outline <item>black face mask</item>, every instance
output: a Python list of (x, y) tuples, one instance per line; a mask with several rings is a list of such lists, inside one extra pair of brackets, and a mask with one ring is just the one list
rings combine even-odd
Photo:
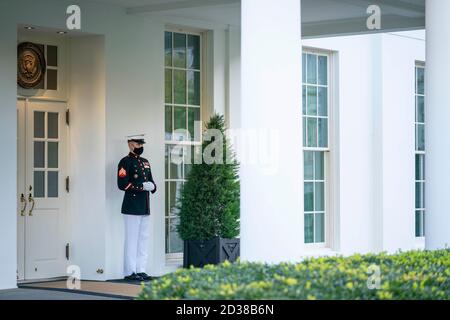
[(145, 148), (142, 147), (138, 148), (134, 148), (133, 151), (136, 155), (141, 155), (143, 153), (144, 149)]

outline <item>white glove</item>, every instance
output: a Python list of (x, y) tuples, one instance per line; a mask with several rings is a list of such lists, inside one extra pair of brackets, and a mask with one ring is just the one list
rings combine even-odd
[(156, 187), (153, 182), (149, 181), (150, 182), (144, 182), (143, 185), (143, 189), (147, 191), (153, 191)]

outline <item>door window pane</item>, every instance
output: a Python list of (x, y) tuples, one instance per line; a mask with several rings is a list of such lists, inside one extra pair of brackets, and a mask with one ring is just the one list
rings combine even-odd
[(170, 148), (170, 164), (169, 168), (170, 172), (170, 179), (183, 179), (183, 156), (184, 158), (183, 151), (183, 147), (181, 146), (177, 146)]
[(416, 180), (425, 180), (425, 156), (422, 154), (416, 154), (416, 166), (415, 164), (416, 170)]
[(324, 180), (324, 152), (314, 152), (315, 170), (315, 180)]
[(48, 159), (48, 163), (47, 167), (50, 168), (58, 168), (58, 142), (48, 142), (48, 147), (47, 145), (48, 150), (48, 154), (47, 159)]
[(416, 182), (416, 208), (418, 209), (425, 208), (424, 189), (424, 183), (422, 182)]
[(34, 138), (45, 138), (45, 112), (35, 111), (34, 114)]
[(425, 69), (423, 68), (418, 67), (417, 69), (416, 67), (417, 73), (416, 72), (417, 86), (417, 94), (425, 94), (424, 89), (424, 81)]
[(425, 151), (425, 126), (422, 124), (417, 124), (417, 150), (421, 151)]
[(34, 167), (37, 168), (44, 168), (45, 166), (45, 142), (41, 141), (34, 141)]
[(48, 138), (51, 139), (58, 139), (58, 113), (48, 113)]
[(180, 140), (185, 140), (186, 132), (186, 125), (187, 121), (186, 116), (186, 108), (184, 107), (174, 107), (174, 123), (175, 139), (179, 141)]
[(58, 172), (56, 171), (49, 171), (48, 174), (48, 188), (47, 186), (48, 193), (48, 197), (51, 198), (57, 198), (58, 196)]
[(34, 180), (33, 187), (33, 193), (35, 198), (44, 198), (45, 196), (45, 172), (43, 171), (34, 171), (34, 177), (33, 175)]

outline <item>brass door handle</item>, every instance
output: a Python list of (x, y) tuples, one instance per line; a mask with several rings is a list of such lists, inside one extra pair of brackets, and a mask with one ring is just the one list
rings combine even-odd
[(34, 215), (32, 213), (34, 209), (35, 203), (35, 202), (34, 198), (33, 198), (31, 193), (30, 192), (28, 199), (28, 201), (32, 204), (31, 209), (30, 208), (28, 215), (29, 213), (29, 217), (30, 216)]
[(20, 198), (20, 202), (23, 203), (23, 207), (20, 212), (21, 217), (22, 216), (25, 216), (25, 212), (27, 205), (26, 199), (23, 193), (22, 193)]

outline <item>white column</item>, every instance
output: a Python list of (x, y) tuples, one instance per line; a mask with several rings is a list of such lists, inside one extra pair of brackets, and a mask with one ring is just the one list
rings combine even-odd
[(450, 65), (449, 55), (450, 49), (450, 0), (426, 0), (426, 105), (426, 171), (426, 189), (425, 204), (427, 209), (425, 221), (426, 249), (438, 249), (450, 244), (450, 92), (449, 87)]
[[(241, 260), (270, 262), (291, 261), (298, 260), (303, 242), (303, 187), (302, 180), (303, 170), (301, 114), (301, 27), (300, 0), (285, 0), (281, 2), (272, 0), (242, 0), (241, 24), (242, 28), (241, 52), (242, 56), (242, 83), (241, 126), (244, 133), (253, 130), (256, 135), (262, 137), (251, 142), (252, 152), (257, 152), (256, 163), (252, 163), (248, 157), (241, 156)], [(269, 154), (270, 163), (263, 164), (261, 154)], [(269, 139), (269, 135), (273, 135), (276, 139)]]

